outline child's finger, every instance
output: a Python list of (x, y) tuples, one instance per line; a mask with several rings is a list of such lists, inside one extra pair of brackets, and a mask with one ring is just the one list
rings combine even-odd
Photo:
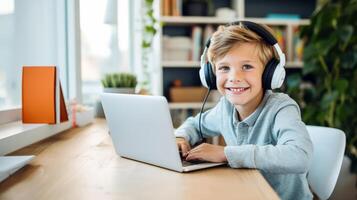
[(187, 157), (186, 158), (187, 161), (192, 160), (203, 160), (203, 158), (201, 154), (199, 153), (190, 153), (192, 152), (188, 153)]
[(190, 150), (190, 153), (193, 153), (201, 151), (203, 149), (201, 147), (203, 146), (200, 145)]
[(185, 144), (180, 144), (181, 149), (183, 157), (184, 156), (186, 156), (189, 150), (189, 147)]
[(186, 158), (187, 161), (192, 160), (196, 160), (197, 159), (195, 154), (193, 154), (189, 153)]

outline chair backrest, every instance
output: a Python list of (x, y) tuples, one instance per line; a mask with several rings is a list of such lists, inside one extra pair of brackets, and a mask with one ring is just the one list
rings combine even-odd
[(315, 126), (307, 126), (307, 129), (310, 135), (314, 148), (312, 160), (310, 164), (308, 175), (308, 181), (310, 186), (313, 191), (320, 199), (324, 200), (329, 198), (332, 193), (336, 183), (341, 167), (345, 149), (346, 141), (344, 132), (338, 129), (332, 128), (323, 127)]

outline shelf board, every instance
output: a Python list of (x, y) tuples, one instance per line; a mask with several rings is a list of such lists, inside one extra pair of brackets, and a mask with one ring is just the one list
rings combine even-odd
[(298, 69), (299, 68), (303, 68), (303, 62), (299, 61), (290, 61), (292, 62), (287, 62), (285, 68), (294, 68)]
[(163, 67), (176, 67), (193, 68), (199, 68), (200, 66), (200, 62), (198, 61), (163, 61), (162, 64)]
[[(172, 109), (201, 109), (202, 105), (202, 102), (183, 102), (181, 103), (169, 103), (169, 108)], [(217, 103), (218, 102), (206, 102), (205, 107), (206, 108), (210, 108), (214, 107)]]
[(162, 16), (160, 21), (165, 23), (168, 24), (224, 24), (230, 21), (224, 18), (211, 17), (193, 16), (188, 16), (190, 17), (184, 16)]
[(234, 19), (230, 19), (214, 17), (191, 16), (161, 16), (161, 17), (160, 21), (167, 24), (178, 25), (183, 24), (187, 24), (191, 25), (192, 24), (225, 24), (233, 21), (242, 20), (251, 21), (262, 24), (271, 25), (309, 25), (310, 21), (309, 19), (300, 19), (296, 20), (286, 19), (276, 19), (258, 18), (254, 18)]

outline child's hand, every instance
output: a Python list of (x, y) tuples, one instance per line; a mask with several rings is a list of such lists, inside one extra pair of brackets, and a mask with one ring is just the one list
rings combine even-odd
[(183, 158), (184, 157), (186, 157), (189, 150), (190, 152), (191, 148), (191, 147), (189, 143), (183, 138), (176, 138), (176, 142), (178, 146), (179, 150), (181, 150)]
[(192, 160), (202, 160), (212, 162), (225, 162), (228, 160), (227, 159), (224, 153), (224, 146), (213, 145), (211, 144), (204, 143), (189, 151), (187, 156), (186, 159), (187, 161)]

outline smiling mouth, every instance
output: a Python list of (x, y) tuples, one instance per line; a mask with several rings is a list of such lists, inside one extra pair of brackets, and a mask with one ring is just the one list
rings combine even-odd
[(228, 87), (225, 89), (230, 91), (230, 92), (239, 94), (242, 93), (250, 88), (251, 87)]

